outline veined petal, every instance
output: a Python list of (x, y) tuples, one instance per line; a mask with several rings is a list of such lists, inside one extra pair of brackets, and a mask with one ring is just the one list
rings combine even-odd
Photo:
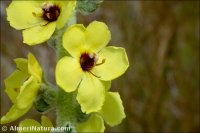
[(37, 60), (34, 56), (33, 54), (29, 53), (28, 56), (28, 70), (29, 74), (35, 76), (40, 83), (42, 79), (42, 70), (40, 65)]
[(56, 22), (51, 22), (45, 25), (40, 25), (24, 30), (23, 31), (23, 43), (25, 43), (29, 45), (36, 45), (42, 43), (46, 41), (51, 37), (55, 30), (56, 26)]
[(85, 41), (85, 27), (81, 24), (76, 24), (71, 26), (70, 26), (65, 32), (63, 36), (63, 46), (71, 55), (72, 56), (77, 58), (79, 57), (81, 52), (82, 52), (82, 48)]
[(124, 107), (123, 107), (121, 99), (118, 93), (117, 92), (113, 93), (115, 92), (108, 92), (106, 95), (105, 101), (103, 107), (102, 105), (102, 109), (99, 112), (105, 121), (105, 122), (111, 126), (114, 126), (120, 123), (121, 123), (121, 122), (126, 116), (124, 112)]
[(126, 71), (129, 66), (128, 58), (127, 56), (124, 48), (110, 46), (102, 49), (99, 53), (99, 61), (103, 61), (101, 60), (105, 59), (105, 61), (102, 65), (96, 66), (92, 69), (93, 73), (96, 75), (100, 76), (100, 79), (105, 81), (112, 80), (122, 75)]
[(15, 70), (9, 77), (5, 79), (5, 91), (13, 103), (16, 101), (16, 98), (20, 91), (20, 88), (24, 81), (28, 78), (28, 74), (23, 72), (19, 70)]
[(104, 132), (105, 128), (103, 119), (101, 118), (102, 117), (96, 114), (92, 114), (88, 120), (89, 121), (83, 122), (85, 123), (80, 123), (76, 125), (76, 131), (79, 132)]
[(81, 107), (82, 112), (88, 113), (87, 114), (92, 112), (96, 112), (100, 110), (103, 104), (105, 97), (105, 83), (101, 81), (97, 78), (93, 76), (93, 75), (89, 73), (85, 73), (84, 76), (84, 77), (78, 89), (77, 99)]
[(103, 47), (107, 45), (111, 38), (111, 35), (109, 30), (106, 24), (102, 22), (94, 21), (93, 22), (89, 24), (89, 25), (86, 29), (86, 33), (85, 31), (86, 36), (86, 40), (85, 47), (90, 50), (94, 52), (96, 52), (100, 51)]
[(39, 89), (40, 85), (40, 83), (38, 83), (37, 79), (33, 76), (31, 76), (26, 82), (24, 82), (23, 86), (20, 88), (20, 92), (18, 96), (17, 97), (16, 102), (17, 106), (21, 109), (27, 108), (29, 106), (33, 104), (31, 103), (33, 103)]
[(14, 60), (16, 64), (16, 67), (23, 72), (28, 74), (28, 63), (27, 59), (21, 58), (18, 58), (14, 59)]
[(56, 68), (56, 81), (59, 86), (65, 91), (68, 92), (70, 92), (75, 91), (82, 79), (82, 75), (83, 73), (79, 63), (77, 60), (71, 57), (67, 56), (66, 56), (62, 58), (58, 61)]
[(19, 30), (29, 28), (34, 26), (39, 25), (44, 22), (43, 21), (42, 18), (34, 16), (33, 14), (35, 13), (38, 14), (38, 13), (41, 14), (42, 12), (41, 6), (41, 2), (39, 1), (12, 1), (8, 8), (6, 9), (7, 13), (7, 19), (10, 23), (11, 26)]
[[(21, 121), (19, 125), (19, 127), (23, 128), (21, 129), (26, 129), (24, 130), (19, 131), (19, 133), (31, 133), (36, 132), (34, 133), (42, 132), (40, 131), (34, 130), (30, 130), (31, 127), (34, 127), (32, 126), (37, 127), (41, 127), (41, 124), (38, 122), (32, 119), (26, 119), (22, 121)], [(29, 127), (30, 127), (30, 128), (26, 128)]]
[(29, 105), (27, 108), (21, 109), (20, 110), (16, 104), (14, 104), (10, 109), (8, 113), (4, 116), (1, 118), (0, 123), (0, 124), (4, 124), (9, 123), (14, 121), (25, 114), (31, 107), (33, 105)]
[(75, 1), (70, 0), (72, 1), (59, 1), (57, 2), (59, 5), (61, 12), (60, 10), (60, 15), (57, 20), (56, 23), (58, 29), (62, 28), (70, 18), (73, 13), (76, 6), (76, 1), (74, 0)]

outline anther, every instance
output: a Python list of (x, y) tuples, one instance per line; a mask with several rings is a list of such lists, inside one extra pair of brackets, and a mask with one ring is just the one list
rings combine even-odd
[(102, 59), (102, 62), (95, 65), (96, 66), (97, 66), (101, 65), (105, 63), (106, 59), (104, 59), (106, 58)]
[(49, 22), (56, 21), (60, 14), (60, 8), (58, 6), (51, 3), (43, 3), (42, 8), (43, 12), (43, 16), (42, 14), (43, 19), (49, 21)]
[(80, 64), (83, 71), (89, 71), (95, 66), (97, 59), (97, 57), (95, 53), (83, 53), (80, 58)]

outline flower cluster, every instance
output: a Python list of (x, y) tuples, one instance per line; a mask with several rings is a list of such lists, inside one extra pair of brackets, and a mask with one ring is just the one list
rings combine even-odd
[[(86, 28), (81, 24), (73, 24), (66, 29), (62, 37), (62, 46), (68, 54), (62, 57), (57, 63), (55, 73), (56, 82), (60, 89), (64, 90), (64, 93), (76, 92), (76, 101), (81, 108), (82, 113), (89, 117), (83, 122), (77, 122), (73, 123), (77, 132), (102, 132), (105, 130), (104, 121), (110, 126), (114, 126), (120, 123), (125, 117), (123, 105), (118, 92), (110, 92), (111, 85), (111, 81), (124, 74), (129, 66), (128, 58), (124, 48), (111, 46), (106, 46), (111, 39), (111, 34), (106, 24), (98, 21), (92, 21)], [(58, 31), (65, 26), (72, 15), (75, 11), (77, 1), (13, 1), (7, 9), (8, 20), (11, 26), (18, 30), (22, 30), (24, 44), (25, 43), (29, 45), (34, 45), (42, 43), (48, 40), (56, 30)], [(30, 53), (28, 55), (28, 59), (18, 58), (15, 61), (17, 68), (5, 81), (5, 91), (13, 103), (13, 105), (7, 114), (1, 118), (1, 124), (8, 123), (14, 121), (26, 113), (31, 108), (33, 103), (38, 95), (38, 91), (42, 88), (42, 84), (44, 84), (42, 70), (36, 58)], [(48, 121), (48, 126), (53, 126), (48, 118), (42, 116), (42, 125), (35, 121), (30, 119), (26, 119), (20, 123), (20, 126), (30, 126), (32, 125), (45, 126), (45, 120)]]

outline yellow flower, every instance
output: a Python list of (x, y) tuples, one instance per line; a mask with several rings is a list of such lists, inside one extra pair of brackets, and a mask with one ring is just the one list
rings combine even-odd
[(99, 112), (91, 114), (90, 118), (85, 122), (76, 124), (76, 128), (77, 132), (104, 132), (105, 128), (104, 124), (104, 120), (108, 125), (113, 126), (117, 125), (126, 117), (124, 111), (124, 110), (121, 99), (118, 93), (108, 92), (106, 95), (105, 103), (104, 104)]
[[(20, 128), (25, 130), (20, 130), (19, 133), (30, 133), (28, 132), (32, 133), (36, 133), (41, 132), (50, 133), (51, 129), (52, 127), (53, 129), (53, 124), (51, 122), (48, 117), (44, 116), (42, 116), (41, 119), (41, 124), (38, 122), (32, 119), (26, 119), (20, 122), (19, 127)], [(38, 130), (36, 130), (36, 128), (41, 129), (40, 131)], [(35, 127), (33, 128), (30, 127)], [(34, 130), (31, 130), (32, 129)]]
[(126, 54), (125, 49), (117, 47), (109, 46), (110, 47), (105, 47), (110, 40), (111, 36), (107, 26), (102, 22), (93, 21), (87, 28), (80, 24), (76, 24), (69, 27), (65, 32), (63, 36), (63, 47), (68, 51), (71, 56), (66, 56), (60, 59), (57, 64), (56, 69), (56, 82), (61, 88), (67, 92), (71, 92), (76, 90), (78, 88), (77, 100), (81, 106), (81, 110), (86, 113), (95, 112), (101, 109), (105, 98), (105, 92), (110, 86), (110, 81), (118, 77), (124, 73), (127, 69), (129, 65), (128, 59)]
[(13, 106), (12, 106), (7, 114), (1, 118), (1, 124), (5, 124), (13, 121), (17, 119), (23, 115), (30, 109), (40, 87), (42, 80), (42, 70), (38, 62), (35, 58), (30, 52), (28, 55), (28, 60), (23, 58), (19, 58), (15, 59), (16, 66), (17, 68), (5, 81), (5, 91), (11, 100), (13, 104)]
[(76, 5), (76, 1), (12, 1), (8, 8), (7, 9), (7, 18), (10, 23), (11, 26), (18, 30), (23, 30), (23, 42), (29, 45), (34, 45), (39, 44), (46, 41), (51, 37), (54, 32), (56, 28), (58, 29), (62, 28), (69, 19), (72, 14), (74, 10)]

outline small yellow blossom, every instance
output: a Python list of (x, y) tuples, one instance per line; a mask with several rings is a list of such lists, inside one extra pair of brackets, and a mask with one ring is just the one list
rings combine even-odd
[(65, 32), (63, 38), (63, 47), (68, 51), (71, 56), (66, 56), (60, 59), (56, 67), (56, 82), (61, 88), (67, 92), (71, 92), (76, 90), (78, 88), (77, 100), (81, 106), (81, 111), (88, 113), (95, 112), (101, 109), (105, 98), (105, 93), (110, 87), (110, 82), (124, 73), (127, 69), (129, 65), (128, 59), (124, 48), (114, 47), (113, 46), (105, 47), (107, 45), (111, 38), (110, 32), (106, 24), (102, 22), (94, 21), (86, 28), (81, 24), (76, 24), (69, 27)]
[(72, 1), (12, 1), (8, 8), (7, 9), (7, 19), (10, 23), (11, 26), (18, 30), (23, 30), (23, 42), (29, 45), (34, 45), (42, 43), (46, 41), (51, 37), (54, 32), (56, 28), (59, 29), (63, 27), (73, 13), (76, 5), (76, 1), (70, 0)]

